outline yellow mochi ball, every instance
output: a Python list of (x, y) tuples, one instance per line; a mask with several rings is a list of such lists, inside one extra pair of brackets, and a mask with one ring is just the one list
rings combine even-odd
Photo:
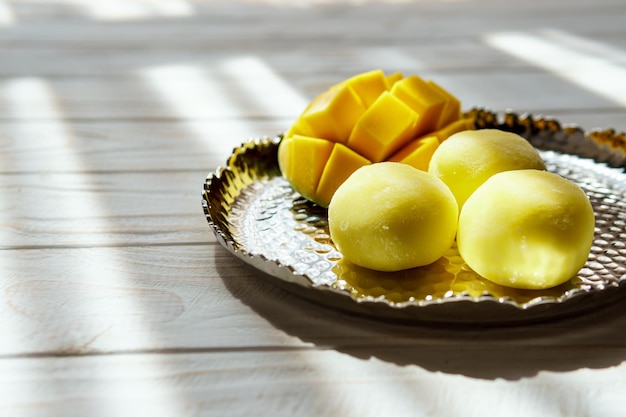
[(328, 218), (331, 238), (345, 259), (358, 266), (381, 271), (396, 271), (430, 264), (440, 258), (453, 243), (455, 237), (458, 215), (458, 207), (453, 195), (446, 185), (436, 177), (406, 164), (394, 162), (382, 162), (359, 168), (338, 188), (329, 205)]
[(460, 254), (467, 264), (478, 274), (495, 283), (511, 287), (527, 289), (543, 289), (557, 286), (571, 279), (585, 264), (593, 241), (595, 221), (593, 208), (585, 193), (574, 183), (554, 173), (536, 170), (515, 170), (496, 174), (489, 179), (470, 196), (461, 210), (458, 227), (457, 242)]
[(471, 194), (490, 177), (496, 173), (505, 171), (521, 169), (546, 169), (545, 164), (537, 151), (527, 140), (516, 134), (495, 129), (485, 129), (481, 130), (469, 130), (456, 133), (442, 142), (432, 156), (429, 166), (428, 171), (443, 180), (449, 187), (455, 196), (460, 209)]

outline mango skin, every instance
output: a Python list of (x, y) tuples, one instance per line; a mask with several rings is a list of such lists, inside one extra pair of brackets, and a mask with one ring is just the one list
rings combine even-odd
[(495, 129), (485, 129), (481, 130), (467, 130), (456, 133), (447, 138), (434, 152), (429, 163), (428, 171), (441, 179), (448, 185), (455, 196), (460, 209), (475, 190), (494, 174), (505, 171), (524, 169), (532, 169), (545, 170), (546, 166), (537, 150), (524, 138), (516, 134)]
[(526, 289), (545, 289), (557, 286), (571, 279), (585, 264), (593, 241), (595, 222), (593, 207), (584, 192), (574, 183), (554, 173), (536, 170), (516, 170), (498, 173), (492, 176), (471, 195), (461, 210), (458, 226), (457, 243), (460, 254), (465, 261), (476, 273), (493, 282), (504, 286)]
[(457, 228), (458, 209), (454, 196), (442, 181), (426, 172), (405, 164), (396, 162), (381, 162), (359, 168), (337, 189), (328, 209), (328, 219), (331, 238), (346, 260), (361, 267), (381, 271), (397, 271), (427, 265), (439, 259), (453, 244)]

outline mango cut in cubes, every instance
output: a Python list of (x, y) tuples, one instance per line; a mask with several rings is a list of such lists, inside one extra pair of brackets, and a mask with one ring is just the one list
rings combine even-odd
[(327, 207), (336, 189), (357, 169), (365, 165), (391, 160), (406, 163), (422, 170), (426, 170), (434, 150), (443, 139), (460, 129), (473, 128), (467, 121), (461, 118), (461, 105), (459, 100), (434, 82), (423, 80), (416, 75), (405, 77), (400, 73), (385, 74), (382, 70), (374, 70), (353, 76), (333, 86), (312, 100), (285, 135), (279, 147), (279, 164), (282, 174), (296, 190), (306, 198), (322, 206)]
[(409, 106), (415, 113), (419, 115), (419, 123), (416, 127), (416, 135), (421, 135), (436, 130), (439, 125), (439, 120), (447, 101), (447, 97), (442, 94), (416, 75), (413, 75), (398, 81), (394, 84), (391, 90), (391, 94), (398, 98)]
[(291, 186), (304, 197), (321, 205), (327, 207), (336, 189), (355, 171), (362, 166), (369, 165), (370, 161), (342, 144), (320, 139), (296, 135), (282, 140), (278, 152), (279, 167), (284, 176), (290, 179)]
[(384, 92), (367, 110), (355, 125), (347, 142), (348, 146), (374, 162), (380, 162), (385, 160), (401, 146), (405, 144), (416, 135), (416, 129), (418, 125), (419, 115), (400, 100), (388, 92)]
[(316, 137), (335, 142), (346, 142), (352, 130), (353, 126), (360, 117), (365, 111), (365, 107), (361, 100), (349, 86), (345, 85), (326, 91), (314, 99), (307, 107), (291, 129), (288, 135), (297, 134), (312, 137)]
[(329, 141), (315, 138), (296, 135), (282, 140), (278, 150), (278, 157), (279, 167), (284, 177), (291, 179), (294, 189), (307, 198), (313, 198), (316, 196), (317, 186), (322, 175), (324, 167), (332, 152), (334, 143)]
[(468, 119), (460, 119), (451, 123), (439, 130), (411, 141), (388, 159), (389, 161), (405, 163), (421, 170), (428, 171), (430, 161), (439, 144), (455, 133), (462, 131), (474, 129), (474, 124), (472, 120)]

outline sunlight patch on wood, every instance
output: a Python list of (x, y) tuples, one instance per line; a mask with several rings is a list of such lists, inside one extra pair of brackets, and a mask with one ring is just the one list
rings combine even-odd
[(154, 18), (173, 17), (189, 17), (195, 15), (195, 10), (191, 2), (184, 0), (111, 0), (103, 1), (81, 0), (61, 0), (57, 3), (64, 3), (80, 7), (87, 15), (96, 20), (105, 21), (124, 21), (141, 20)]
[[(42, 263), (34, 263), (28, 266), (29, 272), (21, 271), (20, 276), (41, 277), (45, 280), (20, 281), (14, 285), (16, 277), (11, 278), (12, 267), (5, 256), (0, 257), (0, 266), (8, 275), (1, 301), (4, 308), (0, 313), (14, 316), (13, 320), (5, 320), (2, 330), (6, 336), (0, 342), (0, 352), (8, 354), (15, 352), (38, 354), (53, 351), (81, 354), (126, 344), (155, 346), (153, 324), (146, 320), (146, 315), (150, 316), (152, 309), (168, 303), (172, 309), (161, 319), (172, 320), (184, 311), (184, 307), (178, 298), (168, 292), (141, 289), (127, 271), (128, 260), (121, 257), (118, 250), (99, 251), (99, 258), (87, 257), (80, 251), (70, 252), (60, 259), (42, 251)], [(53, 148), (66, 148), (68, 152), (58, 153), (55, 157), (58, 168), (73, 172), (86, 172), (89, 168), (76, 149), (74, 133), (65, 118), (53, 86), (47, 79), (36, 77), (12, 78), (0, 86), (0, 102), (13, 116), (26, 122), (13, 124), (5, 134), (29, 142), (28, 147), (49, 146)], [(94, 183), (84, 174), (76, 182), (64, 183), (63, 178), (43, 177), (41, 186), (57, 188), (61, 191), (80, 189), (82, 198), (78, 199), (64, 199), (62, 192), (57, 198), (41, 201), (35, 206), (23, 206), (21, 216), (33, 216), (50, 211), (59, 212), (61, 216), (88, 219), (87, 228), (99, 230), (104, 239), (114, 243), (108, 232), (111, 228), (107, 221), (109, 212), (102, 198), (102, 184)], [(161, 404), (167, 415), (182, 415), (182, 405), (173, 400)], [(45, 124), (27, 122), (35, 103), (37, 117), (45, 119)], [(21, 159), (29, 157), (28, 151), (12, 162), (14, 171), (19, 171)], [(101, 379), (108, 378), (107, 368), (91, 370)], [(111, 415), (120, 415), (123, 410), (113, 407), (107, 410)], [(18, 387), (8, 391), (11, 396), (23, 396)], [(147, 294), (155, 295), (156, 306), (145, 299)], [(21, 323), (17, 326), (7, 327), (7, 323)], [(106, 282), (106, 287), (93, 284)], [(154, 372), (159, 372), (157, 362)], [(0, 239), (4, 237), (0, 227)], [(3, 244), (12, 244), (3, 240)]]
[[(221, 61), (209, 67), (204, 67), (189, 63), (174, 63), (167, 65), (145, 68), (138, 74), (170, 110), (176, 116), (182, 121), (192, 134), (207, 145), (207, 152), (220, 155), (224, 161), (229, 156), (233, 148), (249, 138), (265, 135), (272, 135), (285, 130), (290, 126), (283, 121), (294, 119), (306, 107), (307, 100), (277, 74), (274, 70), (258, 58), (249, 56), (241, 56)], [(226, 120), (231, 119), (235, 131), (232, 137), (224, 138), (220, 132), (212, 131), (205, 120)], [(250, 118), (276, 120), (277, 131), (267, 132), (255, 132)]]
[(12, 26), (16, 24), (17, 20), (12, 8), (6, 1), (0, 1), (0, 27), (5, 26)]
[(623, 63), (616, 62), (612, 54), (597, 53), (603, 49), (598, 48), (596, 53), (590, 53), (589, 48), (589, 41), (571, 37), (565, 38), (562, 34), (558, 37), (549, 32), (533, 34), (524, 32), (501, 32), (487, 35), (484, 39), (485, 43), (499, 50), (537, 67), (541, 68), (575, 85), (612, 101), (622, 106), (626, 106), (626, 68)]

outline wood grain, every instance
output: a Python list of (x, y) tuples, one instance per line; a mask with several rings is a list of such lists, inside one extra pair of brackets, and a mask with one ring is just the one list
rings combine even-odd
[[(611, 407), (621, 407), (623, 403), (607, 395), (606, 385), (619, 390), (624, 388), (624, 371), (614, 368), (601, 373), (583, 368), (576, 374), (545, 372), (531, 379), (491, 381), (425, 370), (417, 366), (398, 366), (373, 358), (358, 358), (331, 351), (277, 352), (220, 352), (204, 354), (117, 355), (110, 357), (97, 356), (45, 359), (13, 359), (0, 362), (0, 382), (10, 384), (5, 391), (7, 398), (0, 410), (10, 412), (18, 409), (21, 415), (44, 415), (46, 410), (53, 410), (65, 416), (98, 415), (132, 416), (145, 413), (158, 416), (180, 415), (203, 416), (220, 416), (227, 409), (232, 416), (319, 415), (338, 415), (351, 416), (388, 414), (413, 416), (450, 415), (482, 416), (485, 412), (516, 417), (536, 413), (548, 415), (613, 415)], [(5, 375), (20, 375), (18, 381)], [(32, 401), (32, 392), (37, 393), (37, 402)]]
[[(279, 288), (223, 249), (210, 232), (199, 201), (205, 176), (225, 163), (233, 148), (249, 138), (284, 132), (310, 99), (349, 75), (375, 68), (430, 77), (457, 95), (467, 109), (475, 106), (552, 116), (584, 128), (609, 127), (626, 132), (625, 102), (598, 93), (607, 81), (618, 90), (626, 88), (621, 78), (607, 80), (602, 68), (623, 71), (626, 67), (625, 7), (621, 0), (471, 1), (453, 2), (429, 0), (419, 2), (242, 0), (234, 1), (154, 0), (107, 2), (6, 0), (0, 3), (0, 296), (0, 412), (4, 416), (383, 416), (622, 416), (625, 405), (623, 398), (626, 351), (626, 304), (620, 302), (574, 317), (541, 323), (500, 327), (443, 327), (426, 323), (407, 325), (358, 316), (316, 304)], [(544, 41), (597, 66), (578, 65), (559, 72), (518, 57), (489, 43), (489, 36), (512, 32)], [(585, 70), (591, 81), (575, 83), (570, 75)]]

